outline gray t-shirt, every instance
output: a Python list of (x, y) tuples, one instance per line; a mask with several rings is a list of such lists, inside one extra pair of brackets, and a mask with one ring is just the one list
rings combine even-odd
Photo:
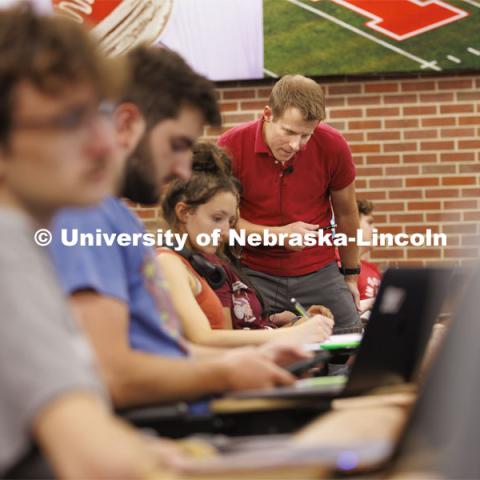
[(94, 369), (93, 358), (89, 345), (76, 327), (47, 255), (47, 250), (36, 245), (33, 240), (34, 231), (28, 217), (12, 210), (0, 208), (0, 476), (22, 458), (28, 451), (31, 444), (31, 427), (33, 419), (51, 401), (66, 393), (73, 391), (92, 391), (105, 399), (105, 392)]

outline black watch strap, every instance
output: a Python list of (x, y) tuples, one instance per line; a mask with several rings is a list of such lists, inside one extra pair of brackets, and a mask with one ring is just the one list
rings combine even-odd
[(340, 273), (345, 276), (352, 275), (356, 275), (360, 274), (361, 269), (360, 266), (348, 268), (341, 266), (339, 268)]

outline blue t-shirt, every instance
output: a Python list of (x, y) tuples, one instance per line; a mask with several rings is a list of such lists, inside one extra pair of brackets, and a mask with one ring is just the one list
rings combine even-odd
[[(50, 249), (53, 260), (63, 286), (67, 294), (86, 289), (94, 290), (100, 294), (110, 296), (125, 303), (129, 310), (129, 339), (131, 348), (151, 353), (172, 357), (187, 356), (187, 348), (182, 338), (181, 323), (174, 310), (154, 249), (138, 242), (138, 246), (121, 246), (115, 242), (112, 246), (105, 245), (105, 236), (102, 246), (82, 246), (78, 243), (81, 234), (106, 235), (125, 233), (130, 235), (144, 233), (144, 228), (138, 219), (119, 199), (110, 197), (94, 208), (62, 210), (55, 218), (52, 229), (53, 239)], [(62, 229), (68, 243), (78, 242), (75, 246), (67, 246), (61, 241)]]

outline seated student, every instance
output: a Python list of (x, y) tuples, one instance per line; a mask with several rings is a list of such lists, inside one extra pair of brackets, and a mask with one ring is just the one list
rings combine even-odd
[[(272, 361), (303, 358), (304, 354), (299, 348), (286, 350), (275, 346), (262, 349), (243, 349), (235, 351), (214, 351), (189, 345), (184, 339), (181, 325), (171, 303), (167, 284), (157, 263), (154, 249), (140, 240), (145, 232), (139, 220), (118, 197), (111, 196), (95, 208), (79, 210), (68, 209), (57, 216), (51, 252), (63, 286), (97, 353), (99, 364), (116, 406), (137, 406), (162, 402), (187, 401), (226, 391), (268, 387), (277, 384), (291, 384), (295, 378)], [(201, 133), (205, 123), (218, 123), (219, 116), (213, 84), (193, 71), (177, 53), (164, 49), (140, 47), (128, 54), (128, 63), (131, 73), (123, 99), (116, 107), (113, 117), (118, 148), (114, 152), (119, 166), (126, 160), (123, 183), (116, 191), (134, 202), (153, 203), (158, 202), (158, 192), (165, 178), (179, 177), (189, 178), (191, 165), (191, 146)], [(126, 247), (117, 242), (89, 247), (73, 241), (72, 231), (96, 236), (98, 231), (111, 237), (128, 235), (132, 240)], [(61, 241), (62, 229), (68, 232), (69, 247)]]
[[(231, 330), (233, 325), (230, 310), (224, 309), (220, 301), (205, 279), (192, 268), (196, 260), (189, 255), (190, 261), (172, 250), (161, 248), (158, 252), (158, 258), (167, 279), (172, 288), (172, 301), (182, 321), (186, 337), (192, 342), (214, 346), (236, 346), (252, 344), (261, 344), (273, 339), (287, 339), (304, 343), (309, 342), (322, 341), (330, 335), (334, 323), (331, 319), (321, 315), (317, 315), (290, 328), (271, 330)], [(237, 182), (231, 174), (229, 159), (219, 148), (212, 144), (202, 144), (196, 148), (193, 160), (193, 172), (190, 180), (176, 180), (171, 182), (164, 195), (162, 203), (164, 217), (175, 232), (188, 235), (187, 246), (197, 255), (214, 255), (217, 249), (216, 245), (200, 246), (198, 242), (199, 235), (211, 235), (215, 229), (219, 229), (224, 239), (228, 237), (229, 230), (234, 222), (238, 206), (238, 191)], [(255, 313), (261, 317), (261, 312), (257, 305)], [(254, 317), (253, 308), (246, 313)]]
[[(143, 438), (110, 414), (106, 392), (96, 372), (90, 347), (77, 328), (45, 251), (39, 246), (45, 238), (39, 229), (48, 228), (51, 217), (61, 206), (88, 205), (100, 201), (110, 188), (114, 166), (108, 156), (113, 146), (111, 126), (99, 113), (99, 99), (116, 89), (114, 80), (123, 76), (121, 71), (113, 70), (78, 25), (63, 19), (36, 16), (29, 7), (0, 11), (0, 263), (0, 478), (51, 478), (52, 472), (34, 454), (33, 444), (39, 447), (59, 478), (152, 478), (157, 475), (160, 448), (155, 455)], [(165, 449), (165, 457), (174, 453)]]
[[(359, 248), (361, 271), (358, 280), (358, 286), (360, 295), (361, 307), (361, 311), (365, 312), (371, 309), (379, 289), (382, 276), (381, 272), (375, 264), (368, 261), (373, 246), (360, 246)], [(362, 231), (364, 242), (371, 242), (372, 238), (373, 224), (373, 217), (372, 212), (374, 207), (371, 201), (358, 198), (357, 203), (360, 221), (360, 227)]]

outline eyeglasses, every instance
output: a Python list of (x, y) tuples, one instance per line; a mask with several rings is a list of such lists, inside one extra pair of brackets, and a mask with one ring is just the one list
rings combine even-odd
[(58, 115), (42, 118), (41, 117), (18, 120), (13, 122), (13, 128), (17, 129), (34, 130), (51, 130), (74, 131), (89, 125), (100, 117), (108, 118), (112, 116), (115, 106), (112, 102), (103, 102), (93, 108), (91, 105), (80, 105), (73, 107), (68, 111)]

